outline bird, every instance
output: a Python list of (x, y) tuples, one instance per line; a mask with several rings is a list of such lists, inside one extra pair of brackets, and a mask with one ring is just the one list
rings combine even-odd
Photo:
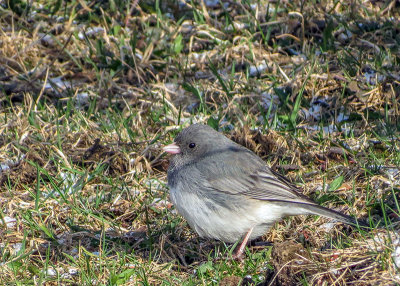
[(347, 224), (368, 227), (365, 223), (339, 212), (319, 205), (303, 194), (283, 176), (271, 170), (260, 157), (250, 150), (234, 142), (208, 125), (194, 124), (185, 128), (175, 137), (174, 142), (163, 147), (164, 152), (172, 154), (167, 172), (167, 177), (171, 200), (177, 210), (186, 220), (190, 226), (201, 237), (214, 239), (229, 243), (242, 242), (233, 255), (234, 258), (241, 258), (247, 242), (263, 235), (278, 221), (288, 216), (303, 215), (318, 215), (333, 219)]

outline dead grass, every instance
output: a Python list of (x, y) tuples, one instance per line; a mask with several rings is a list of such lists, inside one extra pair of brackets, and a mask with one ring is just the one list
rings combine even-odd
[[(8, 1), (0, 4), (0, 279), (4, 285), (130, 285), (191, 284), (234, 285), (394, 285), (399, 283), (400, 240), (399, 236), (400, 146), (399, 6), (396, 1), (306, 1), (300, 5), (289, 1), (189, 2), (115, 0), (86, 2), (40, 1)], [(248, 249), (246, 260), (239, 262), (230, 259), (229, 247), (217, 242), (199, 239), (168, 201), (165, 173), (169, 160), (161, 152), (161, 146), (171, 141), (180, 128), (192, 122), (207, 123), (258, 154), (276, 170), (301, 185), (305, 193), (324, 205), (371, 221), (373, 230), (366, 232), (314, 217), (297, 217), (284, 220)], [(259, 245), (267, 241), (273, 243), (272, 247)]]

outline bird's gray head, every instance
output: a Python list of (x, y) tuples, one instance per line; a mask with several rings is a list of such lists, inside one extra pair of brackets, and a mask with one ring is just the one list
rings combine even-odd
[(228, 148), (231, 146), (238, 146), (234, 142), (212, 128), (206, 125), (198, 124), (194, 124), (182, 130), (176, 137), (173, 143), (164, 147), (163, 150), (174, 155), (171, 161), (170, 167), (177, 167), (191, 163), (196, 161), (208, 154), (212, 154), (213, 152), (217, 152), (223, 148)]

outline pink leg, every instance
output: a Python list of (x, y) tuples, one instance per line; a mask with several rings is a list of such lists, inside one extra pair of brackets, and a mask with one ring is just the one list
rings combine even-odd
[(239, 259), (240, 260), (242, 256), (244, 249), (246, 245), (253, 230), (253, 226), (246, 234), (242, 242), (235, 252), (234, 253), (232, 257), (235, 259)]

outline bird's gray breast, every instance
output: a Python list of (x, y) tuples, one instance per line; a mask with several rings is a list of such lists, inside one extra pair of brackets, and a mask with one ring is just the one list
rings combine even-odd
[(258, 223), (254, 218), (254, 215), (248, 211), (253, 206), (248, 206), (249, 202), (245, 200), (240, 196), (224, 193), (212, 187), (209, 182), (198, 169), (191, 167), (186, 167), (176, 172), (170, 172), (168, 175), (168, 181), (171, 199), (179, 213), (186, 219), (191, 227), (201, 236), (217, 239), (228, 242), (234, 242), (242, 237), (250, 228)]

